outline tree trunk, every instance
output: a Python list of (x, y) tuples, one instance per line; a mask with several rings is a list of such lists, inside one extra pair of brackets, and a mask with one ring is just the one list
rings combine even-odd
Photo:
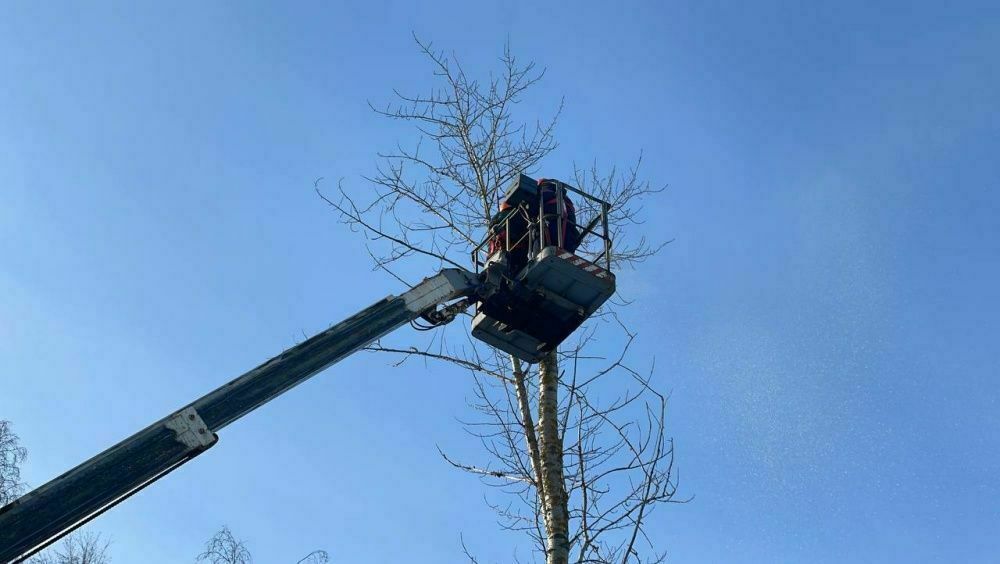
[(558, 398), (559, 368), (555, 351), (544, 356), (539, 365), (539, 429), (538, 438), (541, 457), (542, 477), (544, 496), (543, 501), (547, 527), (546, 536), (546, 564), (567, 564), (569, 552), (567, 502), (563, 477), (563, 446), (559, 431), (558, 412)]
[[(544, 507), (545, 491), (542, 470), (541, 458), (535, 425), (532, 415), (525, 380), (526, 376), (520, 360), (515, 357), (511, 356), (517, 401), (519, 409), (520, 422), (523, 429), (532, 466), (532, 472), (538, 495), (539, 507)], [(543, 520), (547, 518), (543, 510)], [(548, 527), (547, 520), (544, 526)]]

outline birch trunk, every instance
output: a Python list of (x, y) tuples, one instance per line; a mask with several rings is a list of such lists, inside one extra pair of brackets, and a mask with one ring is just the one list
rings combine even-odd
[[(521, 425), (524, 433), (530, 457), (535, 485), (538, 492), (539, 506), (544, 506), (545, 490), (543, 479), (541, 459), (535, 425), (530, 407), (529, 398), (525, 382), (525, 373), (519, 359), (511, 356), (517, 401)], [(548, 517), (543, 513), (543, 520)], [(548, 527), (547, 520), (544, 526)]]
[(544, 495), (543, 499), (546, 527), (546, 564), (567, 564), (569, 552), (567, 502), (563, 477), (563, 446), (559, 430), (558, 409), (558, 395), (559, 369), (555, 351), (544, 356), (539, 365), (539, 428), (538, 439), (541, 458), (542, 480)]

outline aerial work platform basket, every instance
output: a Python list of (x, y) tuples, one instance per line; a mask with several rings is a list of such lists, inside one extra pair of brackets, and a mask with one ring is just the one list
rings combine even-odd
[[(538, 362), (545, 354), (554, 349), (605, 303), (615, 291), (615, 278), (611, 270), (611, 240), (608, 233), (608, 203), (554, 179), (537, 181), (521, 174), (501, 202), (502, 213), (496, 218), (485, 241), (472, 252), (477, 271), (480, 265), (494, 292), (478, 303), (472, 324), (473, 336), (526, 362)], [(569, 198), (569, 192), (582, 197), (585, 209), (591, 216), (585, 225), (578, 225), (575, 209)], [(588, 235), (604, 244), (583, 246)], [(588, 254), (580, 249), (592, 249)]]

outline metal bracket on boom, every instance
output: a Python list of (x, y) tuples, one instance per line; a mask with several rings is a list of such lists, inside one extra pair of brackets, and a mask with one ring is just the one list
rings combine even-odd
[(439, 326), (449, 323), (455, 319), (455, 317), (471, 307), (476, 300), (470, 296), (450, 304), (438, 308), (430, 308), (421, 314), (421, 318), (426, 321), (433, 327)]
[(175, 432), (177, 441), (192, 449), (204, 449), (210, 447), (218, 440), (217, 435), (210, 430), (194, 408), (189, 406), (168, 418), (164, 425)]

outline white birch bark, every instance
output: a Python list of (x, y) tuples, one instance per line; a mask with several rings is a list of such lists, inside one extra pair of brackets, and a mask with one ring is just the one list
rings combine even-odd
[(546, 355), (539, 364), (539, 431), (538, 435), (542, 473), (541, 482), (544, 488), (543, 507), (545, 513), (546, 531), (546, 564), (567, 564), (569, 548), (567, 502), (563, 477), (563, 446), (559, 430), (558, 393), (559, 370), (556, 353), (552, 352)]
[[(520, 360), (512, 356), (511, 358), (520, 420), (529, 453), (535, 485), (538, 492), (539, 506), (544, 506), (545, 493), (540, 452), (535, 426), (530, 406), (529, 398), (525, 381), (525, 374)], [(546, 528), (548, 528), (547, 515), (543, 514)]]

